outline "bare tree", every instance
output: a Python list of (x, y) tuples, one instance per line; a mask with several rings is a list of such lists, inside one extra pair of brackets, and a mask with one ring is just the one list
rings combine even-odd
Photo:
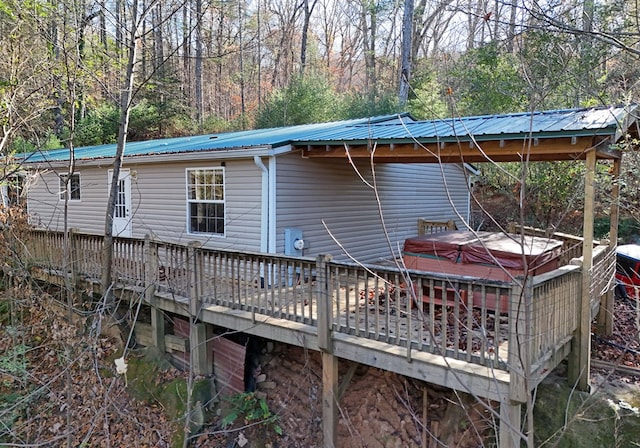
[(304, 73), (307, 62), (307, 46), (309, 29), (311, 16), (315, 7), (319, 0), (312, 0), (312, 4), (309, 4), (309, 0), (303, 0), (304, 10), (303, 19), (303, 23), (301, 40), (300, 61), (300, 72)]
[(412, 60), (413, 26), (414, 22), (413, 18), (414, 12), (414, 0), (405, 0), (404, 5), (402, 32), (401, 66), (399, 84), (399, 103), (403, 108), (406, 103), (408, 98), (411, 78)]

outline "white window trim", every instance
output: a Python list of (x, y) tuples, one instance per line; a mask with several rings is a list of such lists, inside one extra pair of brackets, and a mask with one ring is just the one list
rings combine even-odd
[[(208, 166), (206, 167), (191, 167), (185, 169), (185, 197), (186, 205), (185, 209), (186, 217), (186, 229), (188, 235), (199, 236), (204, 236), (208, 238), (225, 238), (226, 236), (228, 220), (227, 219), (227, 205), (226, 203), (227, 193), (226, 170), (224, 166)], [(218, 233), (192, 232), (190, 222), (190, 209), (189, 205), (193, 202), (211, 203), (218, 204), (222, 204), (224, 208), (224, 233)], [(189, 173), (193, 171), (221, 171), (223, 178), (223, 200), (200, 200), (198, 201), (189, 199)]]
[[(78, 180), (78, 189), (80, 197), (81, 198), (77, 199), (71, 198), (71, 190), (69, 189), (66, 193), (69, 202), (81, 202), (82, 198), (82, 189), (81, 187), (82, 183), (81, 178), (81, 174), (77, 172), (70, 175), (73, 176), (77, 176)], [(62, 177), (68, 176), (68, 173), (58, 175), (58, 187), (59, 185), (58, 197), (59, 201), (65, 201), (65, 193), (62, 188), (63, 188)]]

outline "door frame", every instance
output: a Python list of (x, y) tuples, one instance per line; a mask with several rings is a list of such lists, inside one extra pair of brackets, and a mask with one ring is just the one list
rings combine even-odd
[[(116, 198), (116, 208), (124, 205), (123, 216), (115, 216), (119, 213), (114, 213), (112, 228), (112, 235), (120, 237), (132, 237), (132, 224), (131, 201), (131, 171), (128, 169), (121, 169), (119, 175), (119, 180), (124, 187), (124, 193), (121, 197), (119, 194)], [(108, 172), (108, 194), (110, 191), (113, 175), (113, 171), (111, 168)], [(118, 200), (124, 200), (124, 204), (120, 204)]]

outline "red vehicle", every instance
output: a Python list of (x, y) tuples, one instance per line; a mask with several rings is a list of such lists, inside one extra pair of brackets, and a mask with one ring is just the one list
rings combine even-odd
[(640, 299), (640, 245), (634, 244), (627, 244), (616, 247), (616, 284), (615, 293), (617, 297)]

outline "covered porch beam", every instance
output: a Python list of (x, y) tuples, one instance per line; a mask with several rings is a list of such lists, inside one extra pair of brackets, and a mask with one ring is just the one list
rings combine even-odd
[(587, 152), (593, 151), (599, 159), (615, 159), (620, 157), (620, 152), (613, 150), (609, 150), (610, 138), (602, 136), (584, 136), (580, 137), (545, 138), (528, 139), (473, 141), (464, 140), (448, 142), (419, 142), (389, 143), (379, 141), (375, 143), (334, 142), (320, 146), (310, 145), (299, 146), (304, 157), (313, 158), (346, 158), (347, 154), (354, 159), (363, 158), (370, 159), (373, 152), (375, 162), (432, 163), (465, 163), (521, 161), (525, 159), (532, 161), (585, 160)]

